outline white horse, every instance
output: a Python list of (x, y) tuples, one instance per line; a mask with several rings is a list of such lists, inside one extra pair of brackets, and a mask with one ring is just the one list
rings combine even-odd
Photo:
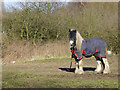
[[(85, 50), (87, 47), (87, 51), (90, 51), (89, 46), (91, 45), (87, 45), (85, 49), (84, 46), (83, 41), (85, 41), (85, 38), (84, 40), (78, 31), (74, 29), (70, 29), (69, 32), (69, 40), (71, 48), (72, 55), (74, 55), (71, 57), (75, 58), (76, 64), (76, 68), (75, 73), (78, 74), (82, 74), (84, 73), (83, 68), (82, 58), (81, 55), (84, 57), (88, 57), (84, 54), (87, 52), (83, 53), (83, 50), (80, 50), (84, 48)], [(102, 51), (98, 51), (100, 50), (90, 53), (89, 57), (94, 56), (95, 56), (95, 57), (97, 61), (97, 68), (95, 70), (96, 73), (103, 73), (105, 74), (110, 73), (110, 70), (108, 62), (106, 57), (100, 57), (96, 55), (101, 55), (101, 53), (99, 52), (103, 52), (105, 55), (107, 48), (106, 50), (106, 46), (104, 51), (104, 49), (100, 48), (102, 49)], [(98, 45), (100, 44), (98, 43), (104, 42), (101, 38), (100, 41), (99, 38), (93, 38), (93, 39), (89, 39), (91, 40), (90, 44), (92, 45), (92, 44), (96, 44), (95, 47), (99, 47), (100, 45), (104, 46), (103, 44)], [(96, 43), (94, 43), (94, 40), (96, 40), (96, 41)], [(92, 49), (94, 49), (93, 46)], [(76, 55), (79, 54), (79, 56)], [(80, 56), (81, 58), (78, 57)], [(98, 39), (97, 41), (96, 39)], [(89, 54), (89, 52), (87, 53)], [(105, 54), (104, 52), (105, 51)]]

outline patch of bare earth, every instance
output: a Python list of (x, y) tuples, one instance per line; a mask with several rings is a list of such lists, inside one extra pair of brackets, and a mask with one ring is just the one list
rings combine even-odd
[[(24, 81), (26, 82), (30, 81), (30, 80), (35, 83), (31, 87), (45, 87), (45, 85), (49, 85), (46, 87), (58, 87), (62, 88), (71, 87), (88, 88), (92, 87), (93, 88), (94, 86), (92, 85), (96, 85), (95, 87), (102, 88), (104, 88), (109, 87), (107, 88), (113, 87), (117, 88), (118, 86), (118, 57), (116, 56), (110, 56), (112, 57), (108, 57), (108, 61), (110, 64), (111, 73), (109, 74), (103, 75), (105, 74), (95, 74), (94, 71), (92, 71), (86, 70), (84, 74), (82, 75), (75, 74), (73, 70), (73, 72), (66, 71), (62, 71), (57, 68), (69, 68), (70, 60), (68, 59), (63, 59), (65, 58), (58, 60), (48, 60), (34, 61), (20, 62), (13, 64), (9, 64), (3, 65), (3, 80), (7, 79), (6, 78), (5, 76), (11, 73), (15, 74), (15, 73), (19, 74), (23, 74), (25, 73), (30, 74), (29, 79), (24, 78), (28, 81)], [(92, 58), (87, 58), (83, 60), (83, 67), (86, 68), (96, 68), (97, 63), (94, 57), (90, 57)], [(73, 64), (72, 68), (75, 68), (75, 64), (73, 59)], [(36, 82), (35, 79), (36, 81), (35, 77), (39, 78), (38, 79)], [(29, 85), (27, 86), (25, 84), (25, 87), (30, 87)], [(77, 84), (78, 82), (78, 86)]]

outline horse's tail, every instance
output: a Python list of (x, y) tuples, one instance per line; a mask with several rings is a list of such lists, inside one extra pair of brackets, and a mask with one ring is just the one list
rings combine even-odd
[(109, 57), (110, 56), (112, 55), (112, 51), (108, 50), (107, 51), (107, 46), (106, 49), (106, 53)]
[(110, 56), (112, 55), (112, 52), (111, 51), (107, 51), (107, 55)]
[(112, 54), (112, 51), (108, 50), (107, 49), (107, 45), (105, 41), (106, 54), (109, 56), (113, 55)]

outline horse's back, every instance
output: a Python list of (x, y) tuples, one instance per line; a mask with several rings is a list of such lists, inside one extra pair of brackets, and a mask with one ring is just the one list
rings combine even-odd
[(96, 47), (96, 48), (100, 47), (105, 46), (106, 43), (105, 42), (102, 38), (94, 37), (96, 38), (84, 39), (87, 44), (87, 47)]
[[(83, 47), (86, 52), (86, 57), (88, 55), (92, 55), (96, 53), (97, 54), (100, 56), (105, 56), (105, 51), (106, 45), (105, 41), (101, 38), (92, 38), (88, 39), (84, 39), (83, 42), (82, 49)], [(96, 52), (96, 50), (97, 50), (97, 51)]]

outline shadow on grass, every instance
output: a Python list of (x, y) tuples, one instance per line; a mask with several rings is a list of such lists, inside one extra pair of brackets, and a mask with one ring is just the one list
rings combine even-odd
[[(70, 68), (72, 69), (68, 68), (58, 68), (59, 70), (69, 72), (75, 72), (75, 68)], [(83, 70), (86, 71), (95, 71), (96, 68), (88, 67), (83, 67)]]

